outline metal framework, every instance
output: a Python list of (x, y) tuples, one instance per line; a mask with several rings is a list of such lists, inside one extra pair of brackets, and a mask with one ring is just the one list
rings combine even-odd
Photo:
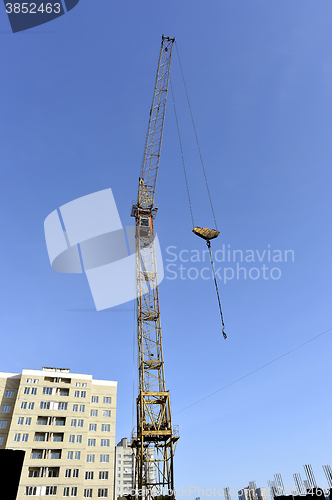
[(329, 487), (332, 488), (332, 471), (330, 466), (328, 465), (324, 465), (322, 466), (327, 480)]
[(293, 476), (296, 485), (297, 491), (297, 495), (304, 495), (306, 494), (306, 490), (301, 477), (300, 473), (294, 473)]
[(285, 491), (283, 481), (281, 475), (282, 474), (274, 474), (274, 482), (277, 489), (278, 495), (278, 496), (285, 495)]
[(136, 454), (135, 471), (135, 485), (138, 496), (148, 500), (160, 495), (167, 495), (174, 498), (173, 458), (176, 443), (179, 438), (177, 428), (173, 429), (171, 419), (170, 395), (166, 388), (165, 382), (158, 286), (154, 228), (153, 224), (157, 209), (154, 205), (154, 199), (161, 147), (171, 60), (174, 39), (162, 36), (162, 40), (155, 86), (139, 182), (137, 203), (133, 203), (131, 215), (136, 219), (137, 299), (138, 357), (139, 383), (139, 394), (137, 398), (137, 428), (133, 431), (132, 444)]
[(311, 488), (317, 488), (317, 486), (316, 479), (315, 479), (312, 467), (310, 464), (302, 466), (304, 467), (304, 468), (308, 483), (310, 489)]

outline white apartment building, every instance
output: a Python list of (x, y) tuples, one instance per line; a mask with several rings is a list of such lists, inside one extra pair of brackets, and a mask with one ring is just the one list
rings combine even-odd
[(67, 497), (86, 498), (114, 498), (114, 458), (117, 382), (93, 379), (92, 375), (70, 373), (70, 369), (54, 368), (44, 368), (40, 370), (23, 369), (22, 373), (0, 373), (0, 448), (25, 450), (25, 457), (18, 491), (17, 500), (22, 500), (29, 496), (33, 497), (50, 496), (56, 499)]
[[(135, 468), (135, 456), (134, 451), (128, 443), (127, 438), (122, 438), (115, 448), (115, 464), (114, 487), (114, 500), (117, 500), (118, 498), (131, 493), (135, 488), (134, 480)], [(153, 483), (155, 482), (155, 469), (149, 471), (149, 480)], [(154, 449), (150, 447), (148, 451), (151, 458), (152, 459), (154, 455)]]

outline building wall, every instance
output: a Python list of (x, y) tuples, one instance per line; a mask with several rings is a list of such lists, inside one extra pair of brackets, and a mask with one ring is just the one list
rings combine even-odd
[[(0, 396), (1, 400), (0, 419), (0, 448), (21, 449), (26, 452), (17, 499), (22, 500), (29, 496), (51, 496), (56, 499), (66, 497), (91, 498), (113, 498), (116, 401), (117, 383), (112, 381), (95, 380), (89, 375), (71, 373), (67, 370), (53, 369), (23, 370), (21, 374), (0, 373)], [(7, 422), (6, 428), (2, 428), (3, 422)]]

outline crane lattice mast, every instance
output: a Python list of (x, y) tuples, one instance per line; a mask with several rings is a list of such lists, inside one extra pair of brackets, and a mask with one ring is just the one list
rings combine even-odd
[(137, 291), (138, 362), (139, 380), (139, 394), (136, 401), (137, 407), (137, 429), (133, 432), (132, 443), (136, 455), (135, 470), (135, 486), (139, 496), (148, 500), (159, 495), (166, 495), (174, 491), (173, 460), (175, 445), (179, 437), (172, 427), (169, 391), (166, 391), (159, 303), (158, 282), (154, 236), (154, 220), (157, 210), (154, 204), (154, 199), (160, 156), (173, 45), (175, 39), (163, 36), (162, 40), (155, 86), (139, 182), (137, 203), (133, 203), (131, 215), (135, 217), (136, 225)]

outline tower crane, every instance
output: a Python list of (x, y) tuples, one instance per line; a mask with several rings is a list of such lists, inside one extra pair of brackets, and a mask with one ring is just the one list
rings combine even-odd
[(165, 494), (170, 498), (174, 498), (173, 458), (176, 443), (179, 438), (178, 434), (172, 426), (170, 396), (165, 384), (164, 364), (159, 303), (158, 281), (154, 235), (154, 221), (157, 211), (154, 200), (161, 149), (171, 62), (174, 38), (162, 36), (158, 66), (141, 170), (139, 180), (137, 201), (132, 205), (131, 216), (135, 218), (136, 226), (137, 313), (138, 369), (139, 394), (136, 400), (137, 427), (132, 436), (132, 446), (135, 451), (135, 484), (138, 496), (148, 500)]

